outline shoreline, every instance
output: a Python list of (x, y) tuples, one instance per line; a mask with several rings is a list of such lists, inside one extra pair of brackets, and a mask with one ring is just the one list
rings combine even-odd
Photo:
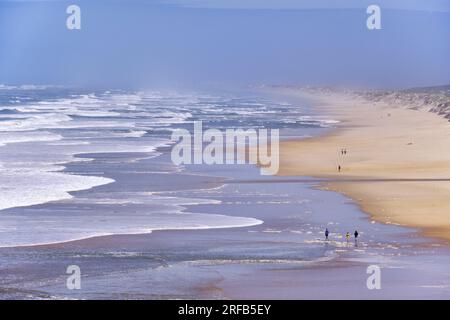
[[(450, 206), (446, 196), (450, 190), (450, 152), (444, 148), (450, 144), (450, 127), (447, 119), (436, 114), (423, 110), (410, 109), (406, 106), (401, 107), (380, 102), (371, 102), (367, 100), (335, 95), (328, 96), (318, 95), (315, 100), (320, 102), (319, 111), (333, 117), (340, 122), (335, 129), (321, 136), (292, 141), (280, 141), (280, 167), (279, 176), (306, 176), (333, 180), (321, 182), (321, 189), (337, 192), (351, 198), (359, 208), (377, 222), (414, 228), (422, 235), (450, 244), (450, 217), (445, 213), (450, 212)], [(306, 94), (296, 89), (276, 89), (278, 93), (300, 98)], [(346, 149), (348, 153), (344, 156), (340, 149)], [(307, 93), (308, 99), (313, 96)], [(340, 173), (337, 166), (341, 166)]]
[[(185, 212), (201, 215), (222, 215), (263, 220), (264, 224), (245, 227), (192, 230), (181, 229), (132, 234), (128, 233), (108, 235), (61, 243), (14, 248), (0, 248), (8, 263), (14, 263), (22, 268), (15, 270), (3, 269), (4, 283), (1, 287), (14, 288), (14, 292), (4, 294), (1, 298), (26, 296), (29, 288), (35, 289), (35, 297), (54, 299), (68, 298), (79, 299), (233, 299), (306, 299), (323, 298), (368, 299), (408, 297), (415, 298), (444, 297), (447, 289), (438, 287), (449, 278), (440, 270), (448, 265), (448, 248), (435, 246), (429, 239), (420, 237), (413, 229), (374, 223), (358, 208), (355, 202), (337, 192), (317, 190), (320, 180), (308, 177), (264, 177), (259, 175), (259, 168), (253, 165), (239, 166), (207, 166), (191, 167), (170, 177), (154, 171), (168, 160), (169, 154), (166, 149), (159, 157), (134, 159), (137, 155), (130, 153), (112, 157), (117, 163), (127, 159), (126, 166), (118, 168), (105, 154), (91, 154), (93, 162), (76, 162), (67, 164), (66, 171), (74, 173), (81, 172), (86, 175), (100, 172), (116, 181), (112, 184), (96, 187), (89, 191), (74, 192), (74, 197), (83, 201), (68, 201), (49, 203), (29, 209), (52, 212), (86, 210), (86, 204), (91, 202), (90, 212), (104, 212), (111, 216), (120, 209), (121, 215), (134, 214), (136, 210), (149, 210), (148, 204), (108, 205), (94, 200), (126, 190), (154, 192), (171, 197), (173, 191), (181, 198), (196, 199), (214, 199), (220, 202), (203, 201), (182, 205)], [(83, 291), (68, 291), (61, 280), (65, 267), (74, 264), (79, 265), (84, 274)], [(370, 263), (382, 266), (386, 286), (383, 292), (368, 291), (366, 287), (366, 268)], [(359, 244), (346, 242), (341, 234), (355, 227), (362, 232)], [(329, 243), (323, 240), (323, 230), (326, 225), (332, 230)], [(406, 282), (419, 290), (404, 293), (402, 285)], [(422, 271), (431, 265), (439, 271), (428, 275)], [(422, 289), (423, 284), (435, 289)], [(435, 266), (435, 259), (443, 260)]]

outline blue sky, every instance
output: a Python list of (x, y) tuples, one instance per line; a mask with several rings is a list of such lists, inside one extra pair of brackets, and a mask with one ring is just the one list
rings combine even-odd
[[(222, 86), (237, 86), (262, 83), (328, 85), (359, 87), (405, 87), (450, 84), (450, 0), (331, 1), (273, 0), (174, 0), (166, 1), (146, 0), (116, 1), (112, 0), (50, 1), (0, 1), (0, 84), (60, 84), (88, 86), (156, 88)], [(379, 4), (382, 10), (382, 30), (369, 31), (366, 27), (366, 7), (370, 4)], [(66, 7), (70, 4), (80, 5), (82, 12), (82, 30), (70, 31), (66, 29)]]

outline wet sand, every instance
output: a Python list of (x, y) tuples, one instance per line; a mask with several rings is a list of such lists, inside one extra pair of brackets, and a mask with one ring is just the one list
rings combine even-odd
[[(215, 203), (186, 205), (180, 216), (185, 213), (214, 214), (261, 219), (264, 224), (247, 227), (200, 230), (167, 230), (144, 234), (104, 236), (58, 244), (15, 248), (0, 248), (0, 298), (5, 299), (284, 299), (338, 299), (448, 298), (450, 292), (449, 249), (432, 240), (420, 237), (414, 229), (374, 222), (347, 197), (335, 192), (317, 190), (321, 183), (313, 178), (260, 176), (258, 168), (251, 166), (193, 166), (180, 173), (162, 174), (154, 171), (167, 163), (168, 151), (163, 149), (161, 158), (145, 159), (141, 156), (125, 153), (119, 157), (103, 154), (89, 154), (93, 161), (68, 164), (66, 171), (78, 174), (93, 174), (113, 178), (115, 183), (73, 193), (74, 199), (28, 207), (27, 212), (62, 214), (81, 211), (91, 214), (101, 211), (133, 216), (137, 210), (151, 209), (143, 204), (109, 204), (97, 200), (123, 197), (122, 192), (147, 192), (193, 199), (215, 199)], [(374, 264), (382, 268), (382, 290), (369, 290), (366, 285), (367, 267)], [(79, 265), (82, 273), (82, 290), (68, 290), (66, 268), (70, 265)], [(358, 245), (346, 242), (342, 235), (357, 228), (362, 236)], [(323, 233), (325, 226), (331, 230), (330, 242), (324, 242)], [(336, 174), (331, 173), (328, 178), (336, 179)]]
[[(449, 293), (450, 273), (447, 268), (449, 261), (448, 249), (418, 237), (414, 230), (371, 222), (350, 200), (334, 192), (315, 190), (319, 183), (312, 179), (298, 181), (294, 178), (260, 177), (257, 168), (234, 166), (221, 169), (214, 167), (189, 170), (197, 180), (200, 172), (209, 172), (210, 176), (222, 175), (222, 170), (233, 174), (221, 188), (211, 186), (207, 189), (182, 191), (188, 194), (218, 199), (221, 203), (186, 206), (187, 212), (248, 217), (255, 217), (264, 221), (262, 225), (249, 227), (202, 230), (174, 230), (156, 231), (151, 234), (106, 236), (50, 245), (0, 249), (0, 292), (2, 298), (27, 299), (268, 299), (341, 299), (446, 298)], [(366, 267), (374, 263), (382, 268), (382, 290), (368, 290), (366, 286)], [(67, 276), (65, 272), (68, 265), (79, 265), (82, 272), (82, 290), (68, 290), (65, 284)], [(347, 244), (341, 234), (355, 227), (362, 232), (358, 247), (351, 241)], [(117, 174), (115, 183), (108, 186), (108, 192), (119, 190), (131, 182)], [(329, 243), (323, 240), (323, 226), (328, 226), (332, 232)], [(104, 186), (91, 189), (92, 197), (106, 191)], [(52, 210), (52, 203), (35, 207), (36, 210)], [(76, 164), (68, 167), (74, 171), (87, 169), (84, 163), (78, 170)], [(178, 178), (187, 184), (189, 176), (183, 175)], [(203, 175), (205, 181), (216, 180)], [(144, 161), (136, 167), (148, 166)], [(72, 210), (80, 204), (71, 204)]]

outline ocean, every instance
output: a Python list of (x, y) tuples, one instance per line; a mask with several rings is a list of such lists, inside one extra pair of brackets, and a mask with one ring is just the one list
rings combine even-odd
[[(109, 234), (132, 233), (144, 233), (152, 230), (206, 228), (250, 225), (261, 223), (258, 219), (191, 214), (180, 215), (180, 207), (189, 204), (215, 203), (215, 199), (195, 199), (176, 196), (167, 197), (155, 194), (155, 180), (186, 173), (185, 168), (173, 165), (170, 159), (162, 157), (158, 149), (171, 146), (171, 131), (181, 128), (192, 130), (194, 121), (202, 121), (205, 129), (212, 128), (223, 130), (227, 128), (278, 128), (282, 129), (321, 128), (327, 125), (328, 121), (304, 115), (301, 107), (251, 97), (245, 98), (241, 97), (149, 92), (79, 92), (67, 89), (41, 88), (36, 90), (12, 88), (1, 90), (0, 111), (0, 186), (0, 209), (4, 212), (0, 233), (0, 246), (11, 246), (55, 243)], [(84, 210), (67, 214), (60, 212), (35, 212), (22, 208), (56, 201), (69, 205), (83, 203), (87, 205), (100, 204), (121, 207), (128, 205), (140, 205), (145, 212), (130, 216), (130, 212), (111, 216), (110, 212), (89, 214)], [(114, 183), (115, 178), (104, 174), (105, 168), (113, 165), (120, 168), (110, 168), (112, 175), (135, 175), (133, 185), (111, 195), (103, 194), (91, 200), (91, 191), (74, 197), (72, 193)], [(129, 172), (139, 159), (148, 160), (154, 158), (162, 159), (150, 168), (135, 168), (133, 172)], [(75, 163), (84, 168), (82, 174), (67, 168), (67, 163)], [(173, 184), (170, 189), (177, 190), (180, 184)], [(192, 179), (191, 184), (200, 183)]]
[[(254, 165), (173, 165), (170, 155), (172, 131), (180, 129), (193, 130), (194, 121), (202, 121), (205, 129), (279, 129), (282, 140), (303, 138), (326, 133), (336, 125), (335, 121), (315, 112), (314, 102), (253, 92), (209, 93), (150, 92), (117, 90), (99, 91), (51, 87), (2, 87), (0, 92), (0, 293), (2, 298), (27, 299), (78, 298), (107, 299), (222, 298), (234, 297), (305, 297), (309, 285), (291, 287), (308, 269), (319, 273), (313, 277), (329, 277), (322, 267), (348, 266), (343, 274), (330, 294), (337, 294), (344, 288), (357, 296), (380, 297), (380, 293), (368, 291), (366, 287), (366, 266), (375, 264), (385, 268), (387, 279), (397, 279), (382, 293), (388, 296), (414, 297), (428, 295), (443, 297), (449, 293), (448, 253), (446, 248), (419, 236), (414, 230), (393, 225), (383, 225), (373, 221), (349, 199), (336, 193), (317, 189), (320, 181), (309, 177), (263, 177)], [(69, 290), (66, 285), (66, 268), (70, 265), (78, 265), (82, 272), (82, 290)], [(357, 229), (361, 235), (360, 243), (346, 242), (342, 235)], [(258, 289), (263, 279), (275, 288), (271, 296)], [(239, 296), (232, 281), (250, 281)], [(403, 293), (401, 282), (411, 281), (409, 285), (420, 290)], [(331, 240), (324, 243), (324, 228), (331, 230)], [(289, 270), (267, 279), (267, 272)], [(327, 278), (322, 294), (326, 296), (328, 284), (334, 280)], [(291, 285), (283, 289), (287, 274)], [(430, 266), (436, 271), (433, 275), (426, 272)], [(301, 272), (292, 278), (291, 271)]]

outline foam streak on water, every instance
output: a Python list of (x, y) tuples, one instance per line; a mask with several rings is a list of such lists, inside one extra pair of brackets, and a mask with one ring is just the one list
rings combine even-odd
[[(270, 128), (291, 129), (300, 127), (319, 128), (330, 124), (329, 120), (303, 115), (301, 108), (286, 103), (278, 104), (261, 99), (206, 95), (145, 92), (81, 92), (69, 89), (40, 87), (1, 87), (0, 92), (0, 246), (11, 246), (59, 242), (107, 234), (148, 232), (161, 229), (192, 229), (245, 226), (259, 224), (261, 220), (220, 215), (185, 213), (183, 205), (192, 204), (196, 200), (173, 197), (163, 198), (164, 204), (161, 208), (161, 197), (147, 192), (144, 203), (138, 189), (123, 200), (118, 193), (102, 200), (112, 208), (101, 212), (85, 209), (53, 211), (30, 209), (24, 207), (58, 201), (79, 206), (81, 200), (73, 192), (115, 183), (115, 178), (105, 174), (105, 167), (99, 166), (97, 172), (86, 174), (66, 172), (67, 163), (93, 161), (89, 156), (79, 158), (84, 154), (114, 154), (135, 153), (144, 154), (143, 158), (154, 158), (160, 156), (159, 147), (171, 145), (170, 133), (177, 128), (191, 128), (194, 121), (202, 120), (205, 128)], [(117, 170), (127, 171), (127, 164), (130, 159), (110, 157), (103, 163), (113, 163)], [(122, 208), (123, 201), (130, 203), (136, 201), (146, 206), (144, 213)], [(154, 168), (157, 173), (179, 172), (183, 168), (176, 168), (167, 161), (165, 166)], [(92, 199), (86, 199), (86, 207), (99, 204)], [(142, 186), (152, 186), (151, 180)], [(130, 182), (135, 185), (138, 178)]]

